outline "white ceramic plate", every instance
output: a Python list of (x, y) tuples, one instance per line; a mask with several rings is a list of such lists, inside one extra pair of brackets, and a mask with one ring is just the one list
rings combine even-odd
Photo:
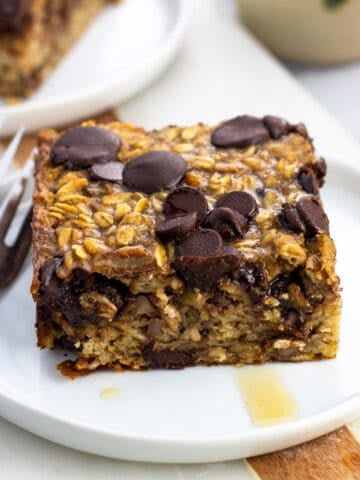
[(176, 53), (183, 38), (189, 17), (190, 3), (185, 0), (128, 0), (117, 6), (109, 6), (96, 19), (40, 89), (30, 99), (15, 106), (5, 106), (0, 98), (0, 118), (5, 117), (5, 123), (1, 131), (2, 135), (12, 134), (21, 125), (25, 125), (28, 131), (45, 127), (59, 125), (84, 118), (118, 104), (136, 93), (154, 80), (169, 63)]
[[(360, 379), (358, 367), (360, 361), (358, 307), (358, 289), (359, 267), (358, 240), (360, 236), (360, 195), (358, 187), (360, 180), (360, 170), (342, 166), (334, 161), (330, 163), (328, 181), (323, 193), (327, 211), (331, 219), (332, 232), (338, 246), (338, 271), (342, 279), (344, 304), (342, 320), (340, 352), (336, 360), (295, 364), (279, 364), (275, 367), (283, 377), (288, 390), (294, 395), (299, 407), (299, 414), (296, 420), (269, 427), (256, 427), (252, 423), (235, 382), (235, 367), (189, 368), (182, 371), (160, 371), (115, 373), (101, 372), (72, 381), (60, 376), (55, 365), (64, 358), (64, 354), (37, 350), (34, 328), (34, 307), (29, 294), (31, 267), (29, 259), (18, 281), (0, 296), (0, 414), (9, 420), (43, 437), (73, 448), (116, 458), (144, 461), (169, 462), (204, 462), (234, 459), (262, 453), (296, 444), (327, 432), (355, 418), (360, 412)], [(102, 399), (100, 393), (106, 388), (116, 388), (120, 394), (111, 400)]]

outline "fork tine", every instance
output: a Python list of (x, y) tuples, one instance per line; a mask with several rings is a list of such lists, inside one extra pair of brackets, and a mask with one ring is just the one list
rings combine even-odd
[[(15, 156), (23, 136), (25, 131), (25, 126), (21, 126), (15, 135), (5, 151), (1, 157), (0, 164), (0, 182), (7, 172), (9, 167)], [(0, 128), (2, 122), (0, 118)]]
[(31, 243), (31, 229), (32, 207), (29, 208), (14, 242), (9, 247), (5, 242), (6, 236), (18, 210), (19, 206), (24, 204), (22, 201), (23, 195), (33, 167), (33, 155), (31, 155), (21, 170), (5, 199), (0, 207), (0, 289), (6, 287), (13, 281), (20, 269), (23, 263)]
[(32, 220), (32, 208), (30, 207), (23, 221), (16, 240), (12, 247), (6, 247), (4, 243), (0, 243), (0, 260), (1, 264), (0, 277), (0, 289), (8, 287), (16, 277), (21, 268), (31, 244), (32, 236), (31, 222)]
[(34, 166), (33, 157), (34, 150), (21, 169), (19, 169), (14, 177), (14, 181), (10, 190), (6, 195), (3, 201), (0, 206), (0, 220), (1, 222), (5, 210), (10, 202), (14, 203), (14, 199), (19, 197), (19, 201), (25, 187), (24, 182), (29, 178)]
[(17, 189), (12, 189), (12, 195), (7, 198), (3, 204), (0, 213), (0, 245), (4, 240), (6, 235), (13, 220), (15, 212), (16, 212), (20, 202), (24, 189), (24, 185), (17, 182)]

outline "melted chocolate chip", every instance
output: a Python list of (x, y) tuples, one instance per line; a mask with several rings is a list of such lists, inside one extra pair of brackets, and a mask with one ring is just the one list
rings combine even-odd
[(73, 289), (82, 289), (83, 285), (88, 281), (90, 277), (90, 273), (86, 270), (80, 267), (73, 268), (71, 281)]
[(230, 147), (239, 148), (244, 148), (249, 146), (258, 144), (269, 139), (269, 133), (262, 120), (255, 117), (245, 115), (236, 117), (222, 124), (214, 130), (211, 136), (211, 142), (215, 147), (232, 148)]
[[(66, 337), (61, 337), (57, 339), (55, 339), (55, 346), (60, 349), (62, 350), (66, 350), (70, 352), (76, 352), (76, 348), (75, 345), (79, 339), (77, 337), (71, 336), (64, 336)], [(65, 354), (64, 352), (64, 356), (67, 356), (66, 352)]]
[(240, 262), (240, 256), (236, 249), (232, 247), (225, 247), (219, 254), (210, 256), (199, 256), (193, 255), (176, 257), (172, 264), (177, 273), (184, 281), (187, 286), (192, 289), (196, 288), (202, 291), (207, 291), (213, 289), (220, 281), (225, 276), (237, 270)]
[(186, 186), (178, 187), (169, 194), (164, 204), (163, 210), (165, 215), (170, 216), (187, 213), (197, 212), (199, 220), (205, 215), (208, 209), (207, 201), (203, 193), (198, 189)]
[(258, 207), (255, 198), (250, 194), (246, 192), (240, 191), (235, 191), (225, 194), (216, 201), (215, 207), (225, 207), (230, 208), (234, 210), (248, 219), (252, 218), (256, 215), (258, 211)]
[(120, 162), (116, 161), (112, 161), (104, 164), (96, 164), (91, 166), (90, 173), (92, 179), (111, 182), (116, 182), (120, 183), (122, 179), (122, 174), (124, 166)]
[(0, 32), (15, 31), (19, 30), (21, 28), (24, 18), (28, 13), (30, 9), (31, 0), (0, 0)]
[(156, 231), (157, 236), (164, 242), (167, 242), (173, 240), (178, 241), (183, 239), (189, 234), (195, 230), (197, 223), (197, 216), (196, 211), (188, 214), (182, 214), (168, 219), (163, 222), (157, 226)]
[(217, 231), (224, 240), (232, 240), (242, 238), (248, 230), (248, 225), (245, 217), (233, 209), (225, 207), (214, 208), (204, 219), (202, 225), (207, 228)]
[(303, 280), (303, 271), (301, 268), (297, 268), (289, 273), (284, 273), (280, 274), (271, 280), (267, 292), (268, 295), (273, 296), (277, 298), (281, 301), (282, 306), (287, 307), (292, 306), (289, 302), (289, 298), (281, 297), (285, 292), (286, 294), (289, 290), (289, 286), (292, 284), (299, 288), (301, 290), (302, 294), (308, 297), (312, 296), (312, 302), (314, 296), (309, 292), (306, 291), (306, 287)]
[(267, 294), (271, 296), (277, 297), (277, 298), (281, 296), (285, 293), (287, 293), (290, 282), (290, 278), (291, 278), (289, 274), (280, 274), (277, 276), (270, 282)]
[(176, 153), (163, 150), (165, 151), (154, 151), (148, 152), (132, 159), (126, 164), (123, 173), (123, 182), (129, 189), (145, 193), (150, 194), (166, 189), (174, 188), (181, 180), (185, 174), (187, 168), (186, 163), (182, 156)]
[(261, 261), (255, 263), (240, 256), (240, 261), (237, 270), (232, 274), (237, 283), (249, 294), (251, 299), (254, 304), (260, 304), (261, 300), (264, 296), (266, 292), (266, 275), (265, 264)]
[(58, 300), (61, 296), (61, 281), (56, 275), (56, 270), (61, 266), (62, 262), (62, 257), (55, 257), (55, 258), (47, 260), (42, 266), (39, 271), (40, 289), (41, 294), (45, 300)]
[[(62, 313), (69, 324), (73, 326), (81, 326), (87, 323), (97, 323), (105, 319), (110, 320), (113, 318), (108, 317), (108, 306), (99, 299), (99, 295), (104, 297), (115, 306), (117, 310), (121, 309), (125, 303), (127, 295), (127, 288), (119, 281), (107, 278), (99, 274), (91, 274), (83, 269), (79, 268), (74, 269), (71, 278), (67, 280), (62, 280), (56, 276), (56, 271), (62, 259), (56, 258), (46, 262), (40, 270), (40, 291), (41, 300), (47, 305), (55, 304)], [(115, 309), (113, 316), (117, 313)], [(103, 309), (105, 304), (105, 313)]]
[(215, 256), (219, 254), (222, 250), (223, 246), (223, 242), (221, 237), (218, 233), (213, 230), (207, 229), (204, 229), (195, 231), (191, 234), (176, 247), (175, 252), (177, 256), (195, 256), (202, 257)]
[(300, 215), (306, 225), (307, 233), (309, 236), (313, 236), (322, 231), (329, 233), (329, 222), (328, 218), (323, 209), (321, 205), (315, 198), (309, 197), (303, 197), (296, 203), (296, 208)]
[[(98, 284), (95, 283), (96, 292), (101, 294), (109, 300), (116, 306), (118, 310), (124, 306), (125, 300), (125, 295), (124, 297), (125, 290), (123, 285), (118, 282), (110, 280), (104, 281), (101, 277), (97, 277), (102, 279)], [(94, 311), (96, 311), (96, 306), (94, 306)]]
[(313, 171), (309, 168), (304, 168), (300, 169), (299, 173), (298, 171), (297, 179), (299, 183), (302, 187), (305, 192), (312, 194), (318, 194), (319, 190), (317, 180), (315, 175)]
[(270, 134), (273, 139), (278, 139), (289, 132), (289, 123), (285, 120), (279, 117), (270, 115), (266, 115), (263, 120), (265, 125), (268, 129)]
[(111, 161), (115, 161), (122, 142), (119, 137), (112, 132), (104, 128), (87, 126), (89, 127), (77, 127), (70, 130), (63, 134), (53, 145), (50, 154), (51, 161), (55, 165), (63, 165), (69, 169), (78, 169), (87, 168), (95, 164), (99, 163), (103, 164)]
[(143, 352), (143, 356), (147, 364), (147, 367), (151, 369), (182, 369), (187, 366), (194, 365), (194, 360), (193, 356), (191, 352), (185, 352), (177, 350), (164, 349), (157, 351), (153, 349), (153, 345), (149, 345), (144, 348)]
[(296, 208), (286, 203), (283, 205), (282, 210), (278, 216), (279, 220), (286, 230), (296, 233), (305, 233), (305, 225)]
[(290, 278), (291, 278), (289, 274), (281, 274), (276, 277), (270, 282), (269, 291), (269, 295), (273, 296), (278, 297), (282, 294), (287, 292), (290, 282)]
[(237, 279), (241, 281), (246, 283), (249, 287), (256, 287), (262, 289), (265, 279), (265, 267), (263, 263), (254, 263), (248, 260), (242, 259), (237, 273)]
[(301, 322), (299, 313), (296, 309), (292, 308), (283, 308), (281, 312), (281, 314), (280, 323), (284, 326), (286, 330), (291, 330), (291, 331), (302, 326), (302, 322)]

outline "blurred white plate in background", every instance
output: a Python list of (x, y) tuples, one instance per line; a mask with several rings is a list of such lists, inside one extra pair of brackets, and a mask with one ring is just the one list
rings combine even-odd
[(0, 99), (0, 118), (5, 117), (5, 123), (1, 131), (1, 135), (11, 134), (18, 129), (20, 125), (24, 125), (28, 131), (51, 126), (56, 126), (81, 119), (118, 104), (138, 92), (155, 79), (171, 61), (181, 44), (188, 22), (191, 5), (185, 0), (126, 0), (117, 6), (109, 6), (99, 15), (42, 86), (30, 99), (16, 105), (8, 106)]

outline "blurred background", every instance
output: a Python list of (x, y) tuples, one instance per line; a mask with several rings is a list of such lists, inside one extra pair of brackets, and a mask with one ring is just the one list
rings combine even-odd
[(360, 140), (360, 122), (356, 121), (360, 111), (360, 97), (359, 93), (360, 75), (360, 0), (234, 0), (235, 4), (230, 0), (227, 6), (234, 13), (235, 8), (240, 19), (252, 33), (276, 55), (303, 85)]

